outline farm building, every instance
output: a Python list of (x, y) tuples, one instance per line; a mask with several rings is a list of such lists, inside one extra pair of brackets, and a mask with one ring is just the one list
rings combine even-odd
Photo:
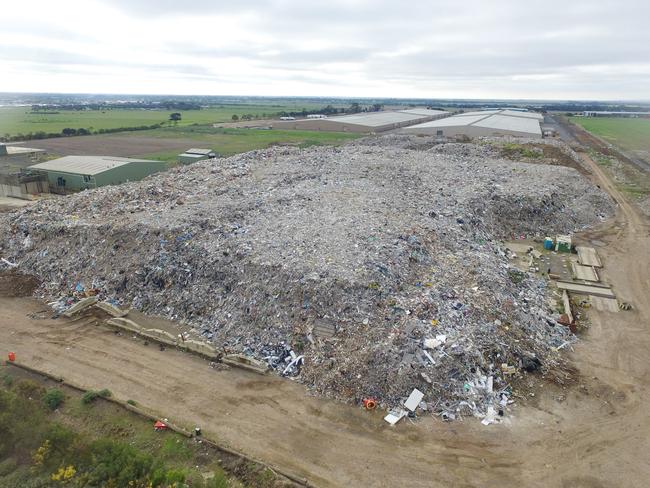
[(87, 189), (139, 180), (151, 174), (166, 170), (167, 166), (166, 162), (106, 156), (68, 156), (32, 165), (27, 169), (37, 172), (46, 173), (51, 191), (59, 193), (78, 190)]
[(448, 116), (450, 112), (420, 108), (418, 109), (408, 109), (397, 111), (386, 111), (362, 113), (334, 117), (302, 119), (290, 121), (273, 122), (273, 129), (291, 129), (364, 133), (381, 132), (437, 119)]
[(210, 149), (191, 148), (186, 151), (178, 156), (179, 163), (184, 164), (190, 164), (199, 161), (209, 159), (216, 157), (216, 153)]
[(533, 138), (542, 138), (541, 123), (543, 119), (543, 115), (537, 113), (507, 110), (487, 110), (485, 111), (471, 112), (459, 114), (439, 120), (435, 120), (411, 126), (401, 131), (409, 134), (432, 135), (443, 137), (465, 136), (470, 137), (493, 136), (513, 136)]

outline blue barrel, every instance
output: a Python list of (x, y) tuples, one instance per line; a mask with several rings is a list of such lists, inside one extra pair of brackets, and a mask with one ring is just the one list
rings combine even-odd
[(544, 249), (549, 250), (553, 250), (554, 245), (553, 241), (550, 237), (546, 237), (544, 241)]

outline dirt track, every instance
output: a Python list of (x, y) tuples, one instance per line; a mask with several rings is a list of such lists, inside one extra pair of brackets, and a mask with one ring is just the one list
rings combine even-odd
[(172, 350), (163, 351), (126, 336), (119, 337), (105, 329), (71, 321), (29, 318), (28, 314), (45, 308), (36, 301), (23, 298), (0, 298), (0, 351), (14, 350), (22, 363), (62, 376), (88, 388), (110, 388), (119, 399), (131, 399), (190, 427), (198, 423), (207, 435), (275, 465), (280, 465), (319, 486), (396, 486), (609, 487), (643, 487), (649, 475), (650, 425), (647, 419), (650, 337), (650, 244), (648, 224), (607, 180), (597, 165), (587, 159), (602, 187), (607, 189), (621, 205), (616, 219), (581, 237), (596, 244), (605, 266), (604, 280), (611, 282), (620, 298), (636, 306), (633, 312), (610, 313), (590, 311), (592, 325), (573, 355), (583, 378), (567, 391), (545, 384), (536, 395), (517, 408), (507, 425), (484, 427), (475, 420), (447, 424), (427, 417), (413, 425), (406, 421), (392, 429), (382, 422), (380, 412), (370, 413), (328, 401), (306, 397), (303, 387), (289, 381), (232, 370), (216, 371), (201, 359)]

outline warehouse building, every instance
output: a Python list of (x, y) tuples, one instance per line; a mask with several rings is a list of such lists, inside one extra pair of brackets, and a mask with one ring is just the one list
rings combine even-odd
[(273, 129), (289, 129), (365, 133), (382, 132), (449, 116), (450, 112), (421, 108), (390, 111), (371, 112), (316, 119), (301, 119), (290, 121), (279, 121), (272, 124)]
[(214, 158), (216, 157), (216, 153), (210, 149), (192, 148), (186, 151), (178, 156), (179, 163), (184, 164), (190, 164), (199, 161)]
[(88, 189), (109, 185), (119, 184), (129, 181), (137, 181), (151, 174), (162, 171), (167, 170), (167, 163), (159, 161), (144, 160), (106, 156), (68, 156), (33, 165), (27, 168), (35, 172), (44, 173), (47, 177), (51, 191), (58, 193)]
[(542, 138), (541, 123), (544, 119), (542, 114), (529, 112), (506, 110), (487, 110), (485, 111), (471, 112), (459, 114), (439, 120), (430, 121), (402, 129), (403, 133), (423, 135), (432, 135), (442, 137), (449, 137), (464, 136), (471, 137), (494, 136), (510, 136), (532, 138)]

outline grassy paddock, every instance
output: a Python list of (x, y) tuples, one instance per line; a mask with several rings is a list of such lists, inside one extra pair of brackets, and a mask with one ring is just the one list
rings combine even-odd
[(262, 117), (268, 117), (282, 111), (299, 111), (303, 109), (311, 110), (323, 107), (311, 104), (288, 104), (226, 105), (198, 110), (159, 110), (137, 109), (116, 109), (77, 111), (62, 110), (57, 113), (32, 113), (31, 107), (0, 107), (0, 136), (34, 133), (38, 132), (53, 133), (59, 133), (65, 128), (81, 128), (95, 130), (150, 125), (168, 121), (171, 113), (180, 112), (183, 119), (177, 123), (180, 127), (192, 124), (207, 124), (231, 121), (233, 115), (241, 116), (245, 114)]
[[(190, 127), (176, 127), (147, 131), (129, 133), (131, 137), (152, 137), (196, 140), (196, 145), (212, 148), (223, 156), (228, 156), (257, 149), (265, 148), (275, 144), (285, 144), (306, 147), (317, 145), (337, 145), (361, 137), (361, 134), (349, 133), (288, 130), (233, 129), (215, 128), (209, 126), (194, 126)], [(179, 151), (164, 151), (160, 152), (134, 155), (136, 157), (169, 161), (175, 161)]]
[(588, 131), (619, 147), (624, 150), (641, 151), (650, 151), (650, 119), (636, 118), (600, 117), (570, 117), (570, 121), (582, 127)]

